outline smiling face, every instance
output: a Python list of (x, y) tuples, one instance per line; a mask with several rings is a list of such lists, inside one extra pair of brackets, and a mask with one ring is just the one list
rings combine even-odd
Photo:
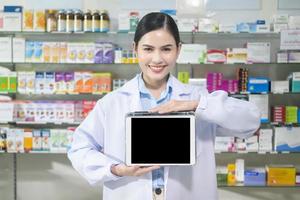
[(146, 83), (152, 86), (159, 86), (166, 83), (167, 78), (169, 73), (174, 67), (176, 63), (176, 60), (179, 54), (180, 47), (181, 46), (177, 47), (174, 37), (166, 29), (162, 28), (157, 30), (151, 31), (142, 36), (138, 43), (138, 45), (134, 47), (138, 57), (140, 67), (143, 74), (143, 78)]

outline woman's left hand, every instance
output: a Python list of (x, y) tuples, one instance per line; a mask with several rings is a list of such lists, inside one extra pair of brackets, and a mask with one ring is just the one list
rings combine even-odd
[(154, 108), (149, 110), (149, 112), (153, 112), (154, 113), (156, 112), (161, 114), (166, 113), (182, 111), (195, 111), (198, 105), (199, 101), (185, 101), (171, 100), (166, 103), (158, 106)]

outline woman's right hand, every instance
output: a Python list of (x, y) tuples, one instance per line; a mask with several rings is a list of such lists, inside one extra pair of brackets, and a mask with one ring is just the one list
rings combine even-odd
[(119, 176), (141, 176), (150, 172), (156, 169), (158, 169), (161, 167), (159, 166), (152, 166), (142, 167), (137, 165), (133, 166), (127, 166), (123, 164), (117, 164), (119, 165), (114, 165), (111, 167), (111, 171), (114, 175)]

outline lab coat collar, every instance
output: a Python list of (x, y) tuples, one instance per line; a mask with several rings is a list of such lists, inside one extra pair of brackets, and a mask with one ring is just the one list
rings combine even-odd
[[(172, 99), (178, 99), (182, 96), (186, 95), (190, 95), (192, 91), (191, 88), (186, 85), (182, 83), (178, 80), (172, 75), (169, 76), (173, 90), (172, 93)], [(130, 95), (139, 96), (138, 81), (138, 76), (140, 75), (136, 75), (135, 78), (134, 78), (125, 84), (119, 91), (123, 93), (126, 93)]]

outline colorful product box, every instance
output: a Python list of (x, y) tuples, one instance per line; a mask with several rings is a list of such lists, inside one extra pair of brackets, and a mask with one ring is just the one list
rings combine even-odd
[(45, 72), (36, 72), (35, 75), (35, 94), (44, 94), (45, 92)]
[(297, 123), (298, 119), (297, 118), (298, 107), (296, 106), (286, 106), (286, 114), (285, 119), (286, 117), (286, 123)]
[(45, 72), (45, 89), (44, 93), (47, 94), (54, 94), (55, 92), (55, 88), (56, 90), (55, 86), (56, 82), (55, 77), (55, 72)]
[(186, 63), (197, 64), (206, 63), (206, 57), (207, 45), (205, 44), (182, 44), (181, 50), (179, 56), (177, 60), (178, 63)]
[(300, 72), (293, 72), (288, 78), (290, 83), (291, 91), (294, 92), (300, 92)]
[(95, 55), (95, 44), (93, 43), (85, 43), (84, 45), (86, 57), (85, 55), (85, 62), (83, 63), (94, 63)]
[(271, 59), (271, 44), (267, 42), (248, 42), (247, 45), (247, 63), (270, 63)]
[(36, 33), (37, 32), (45, 32), (46, 30), (46, 23), (45, 10), (34, 10), (34, 16), (33, 21), (34, 19), (33, 28)]
[(207, 50), (207, 63), (226, 63), (226, 52), (225, 50), (215, 49), (209, 49), (211, 50)]
[(298, 127), (275, 127), (275, 135), (274, 133), (275, 138), (274, 140), (275, 150), (278, 152), (286, 151), (291, 152), (300, 152), (300, 128)]
[(25, 62), (29, 62), (27, 63), (33, 62), (34, 48), (35, 42), (33, 41), (26, 41), (25, 44)]
[(270, 186), (294, 186), (296, 181), (295, 180), (296, 175), (296, 171), (295, 167), (291, 166), (267, 166), (267, 184)]
[(25, 9), (24, 11), (23, 9), (23, 24), (22, 31), (26, 32), (31, 31), (33, 31), (33, 24), (34, 12), (33, 10), (29, 10)]
[(65, 88), (67, 93), (69, 94), (73, 94), (74, 92), (74, 88), (75, 84), (74, 79), (74, 72), (65, 72), (64, 75)]
[(65, 94), (66, 92), (65, 77), (65, 76), (64, 72), (55, 72), (55, 90), (56, 94)]
[(245, 179), (244, 180), (244, 185), (247, 186), (262, 186), (266, 185), (266, 174), (265, 169), (261, 168), (255, 168), (251, 169), (246, 169), (244, 175)]
[(7, 133), (6, 144), (8, 154), (9, 153), (15, 153), (16, 151), (16, 134), (15, 129), (9, 129)]
[(227, 59), (226, 57), (227, 64), (243, 63), (243, 64), (247, 63), (247, 49), (245, 48), (229, 48), (226, 50), (227, 54)]
[(51, 137), (50, 132), (50, 130), (48, 129), (42, 129), (41, 133), (42, 137), (42, 150), (45, 151), (49, 151), (50, 149), (50, 143), (49, 139), (50, 141), (50, 135)]
[(36, 63), (40, 63), (44, 62), (43, 57), (44, 59), (43, 50), (43, 42), (37, 41), (35, 41), (34, 44), (33, 56), (33, 60), (30, 62)]
[(32, 150), (35, 151), (41, 151), (42, 149), (42, 139), (41, 130), (33, 130), (32, 135), (33, 139), (32, 146)]
[(269, 91), (269, 80), (268, 78), (260, 77), (250, 77), (248, 81), (248, 92), (253, 93), (268, 93)]
[(112, 64), (114, 61), (114, 45), (111, 43), (104, 43), (103, 46), (103, 63), (106, 64)]

